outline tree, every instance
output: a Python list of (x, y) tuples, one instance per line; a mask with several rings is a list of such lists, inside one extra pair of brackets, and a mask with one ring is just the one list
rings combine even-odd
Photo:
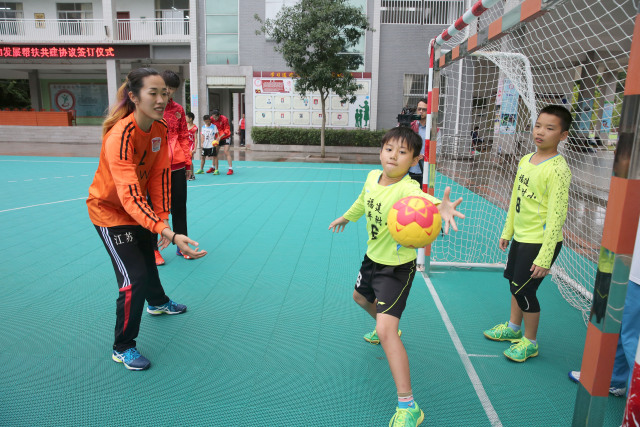
[(26, 108), (31, 107), (31, 101), (29, 93), (29, 84), (28, 80), (0, 80), (0, 108)]
[(257, 14), (254, 18), (260, 22), (261, 27), (257, 34), (265, 34), (276, 43), (274, 50), (281, 53), (287, 65), (295, 74), (295, 88), (303, 97), (309, 92), (316, 92), (320, 94), (322, 114), (321, 139), (321, 156), (325, 157), (326, 101), (330, 93), (338, 94), (343, 102), (353, 103), (356, 99), (355, 93), (360, 87), (351, 73), (364, 63), (363, 56), (356, 54), (348, 53), (368, 31), (373, 31), (369, 24), (366, 13), (359, 8), (348, 5), (346, 0), (301, 0), (293, 6), (282, 8), (275, 19), (261, 20)]

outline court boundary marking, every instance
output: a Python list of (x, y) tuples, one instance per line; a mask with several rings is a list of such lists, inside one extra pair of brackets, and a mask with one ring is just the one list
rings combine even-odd
[[(189, 186), (188, 188), (193, 188), (217, 186), (256, 184), (266, 184), (289, 183), (356, 183), (361, 184), (365, 181), (267, 181), (257, 182), (233, 182), (212, 184), (194, 185)], [(87, 200), (87, 195), (82, 197), (37, 204), (31, 205), (0, 210), (0, 213), (2, 213), (36, 207), (80, 200)]]
[[(267, 165), (261, 166), (243, 166), (236, 168), (240, 170), (245, 169), (295, 169), (318, 170), (336, 170), (359, 171), (368, 171), (376, 169), (377, 164), (362, 164), (371, 167), (354, 168), (326, 167), (325, 168), (319, 167), (291, 166), (271, 166)], [(16, 159), (0, 159), (0, 162), (7, 162), (40, 163), (53, 163), (76, 164), (98, 164), (100, 160), (92, 161), (74, 161), (52, 160), (38, 160)], [(245, 162), (249, 163), (258, 162), (273, 163), (273, 162), (254, 160), (249, 161), (245, 160), (237, 162)], [(306, 162), (299, 162), (304, 164)]]
[(478, 397), (489, 420), (492, 426), (497, 427), (502, 427), (502, 423), (489, 398), (470, 359), (470, 355), (466, 351), (462, 343), (434, 286), (429, 277), (423, 271), (422, 276), (435, 303), (452, 341), (476, 392), (477, 397)]
[(26, 206), (13, 208), (2, 210), (0, 210), (0, 213), (25, 209), (29, 208), (42, 206), (56, 204), (73, 201), (81, 200), (85, 200), (88, 198), (85, 196), (83, 197), (77, 198), (58, 201), (44, 203)]
[(37, 163), (50, 163), (83, 164), (98, 164), (100, 160), (92, 161), (73, 161), (51, 160), (34, 160), (14, 159), (0, 159), (0, 162), (14, 162)]
[(278, 181), (262, 181), (240, 182), (218, 183), (205, 184), (199, 185), (191, 185), (187, 188), (195, 188), (217, 186), (235, 185), (258, 184), (267, 184), (290, 183), (357, 183), (361, 184), (365, 182), (360, 180), (358, 181), (339, 181), (335, 180), (325, 181), (288, 181), (280, 180)]

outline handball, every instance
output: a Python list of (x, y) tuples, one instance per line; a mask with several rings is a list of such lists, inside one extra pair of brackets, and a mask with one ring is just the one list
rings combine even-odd
[(395, 203), (389, 212), (387, 220), (387, 226), (391, 235), (396, 242), (402, 246), (415, 249), (426, 246), (434, 241), (437, 237), (441, 229), (442, 219), (436, 206), (425, 198), (417, 196), (410, 196), (401, 199)]
[(219, 145), (219, 141), (214, 139), (212, 143), (213, 146), (215, 147)]

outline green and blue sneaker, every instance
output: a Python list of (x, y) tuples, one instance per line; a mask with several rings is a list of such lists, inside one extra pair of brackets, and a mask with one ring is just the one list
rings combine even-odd
[(515, 342), (522, 339), (522, 331), (520, 330), (516, 332), (508, 326), (508, 321), (503, 324), (499, 324), (490, 329), (484, 331), (483, 333), (485, 337), (491, 340), (498, 341), (508, 341)]
[(538, 345), (533, 343), (524, 336), (520, 341), (510, 346), (510, 348), (505, 351), (504, 354), (507, 358), (516, 362), (524, 362), (529, 358), (538, 356)]
[(213, 175), (219, 175), (220, 173), (218, 169), (217, 169), (213, 171)]
[(194, 173), (197, 174), (204, 174), (204, 173), (203, 169), (199, 169)]
[(113, 349), (112, 358), (114, 361), (119, 363), (123, 363), (125, 367), (129, 370), (144, 370), (150, 367), (150, 361), (140, 354), (137, 349), (134, 347), (126, 350), (122, 352), (118, 352)]
[(172, 315), (177, 314), (181, 314), (187, 311), (186, 305), (180, 304), (170, 300), (168, 302), (160, 306), (156, 306), (148, 305), (147, 312), (153, 315), (158, 315), (167, 314)]
[(396, 412), (389, 422), (389, 427), (415, 427), (421, 424), (424, 419), (424, 415), (423, 411), (419, 408), (417, 403), (415, 403), (415, 409), (402, 409), (398, 407), (396, 408)]
[[(372, 344), (376, 345), (380, 343), (380, 342), (379, 338), (375, 329), (373, 331), (364, 335), (364, 340)], [(398, 336), (400, 337), (402, 334), (401, 330), (398, 330)]]

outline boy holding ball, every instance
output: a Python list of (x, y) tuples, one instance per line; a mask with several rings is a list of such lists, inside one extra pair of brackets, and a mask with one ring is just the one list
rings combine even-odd
[(355, 286), (353, 299), (377, 321), (375, 329), (363, 337), (372, 344), (382, 343), (397, 390), (398, 405), (390, 423), (392, 427), (418, 426), (425, 416), (413, 399), (408, 356), (400, 338), (399, 321), (404, 310), (416, 269), (416, 250), (399, 246), (392, 238), (386, 225), (387, 214), (395, 202), (407, 196), (421, 196), (437, 204), (447, 234), (450, 226), (457, 231), (454, 217), (465, 218), (456, 208), (463, 200), (449, 201), (450, 188), (446, 188), (442, 202), (422, 191), (418, 183), (408, 176), (409, 167), (415, 166), (421, 158), (422, 139), (407, 127), (397, 127), (386, 133), (382, 140), (380, 156), (382, 170), (374, 170), (369, 173), (360, 196), (346, 213), (332, 222), (329, 227), (334, 233), (343, 231), (346, 224), (359, 219), (362, 215), (366, 216), (369, 239), (367, 243), (368, 247)]

